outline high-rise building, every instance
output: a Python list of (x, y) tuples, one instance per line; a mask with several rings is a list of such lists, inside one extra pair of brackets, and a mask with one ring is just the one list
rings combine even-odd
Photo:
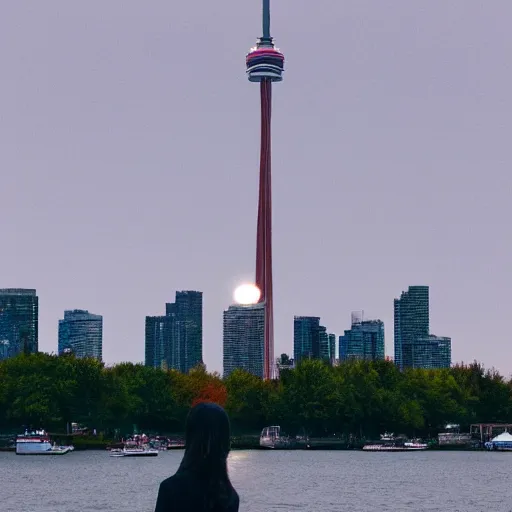
[(330, 361), (330, 356), (329, 337), (327, 331), (327, 327), (320, 325), (319, 330), (319, 353), (318, 358), (326, 361)]
[(172, 340), (170, 334), (170, 330), (171, 322), (169, 317), (165, 316), (146, 316), (145, 325), (145, 365), (156, 368), (168, 369), (168, 361)]
[(146, 357), (145, 364), (153, 367), (175, 369), (187, 374), (193, 368), (202, 363), (202, 292), (196, 291), (177, 291), (175, 303), (166, 303), (166, 316), (146, 317), (145, 346)]
[(345, 330), (343, 336), (340, 336), (339, 343), (339, 360), (344, 361), (353, 359), (366, 360), (384, 360), (385, 354), (384, 323), (380, 320), (363, 320), (362, 313), (352, 313), (352, 325), (350, 330)]
[(294, 318), (294, 358), (295, 364), (299, 364), (304, 359), (320, 358), (320, 317), (296, 316)]
[(264, 365), (264, 379), (273, 379), (274, 363), (273, 295), (272, 268), (272, 214), (271, 191), (271, 122), (272, 100), (272, 82), (281, 82), (284, 69), (284, 56), (275, 48), (273, 40), (270, 34), (270, 0), (263, 0), (263, 35), (258, 41), (256, 47), (251, 49), (246, 58), (246, 70), (249, 81), (260, 83), (261, 113), (261, 142), (259, 184), (259, 192), (256, 253), (256, 284), (261, 292), (260, 303), (264, 305), (265, 313)]
[(332, 365), (335, 360), (335, 353), (336, 335), (332, 333), (328, 333), (326, 327), (319, 325), (319, 353), (318, 358)]
[(64, 319), (59, 320), (58, 345), (58, 350), (59, 356), (70, 352), (79, 358), (90, 357), (102, 361), (102, 350), (103, 316), (92, 314), (85, 310), (70, 310), (64, 312)]
[(395, 363), (400, 369), (413, 368), (446, 368), (451, 366), (451, 339), (439, 337), (430, 334), (429, 325), (429, 286), (410, 286), (407, 292), (402, 292), (400, 299), (394, 299), (394, 319)]
[(280, 378), (281, 374), (283, 371), (292, 370), (294, 367), (294, 359), (292, 359), (286, 354), (282, 354), (276, 361), (276, 371), (275, 376), (276, 378)]
[(202, 355), (202, 341), (203, 337), (202, 326), (202, 311), (203, 303), (202, 292), (194, 291), (178, 291), (176, 295), (175, 303), (170, 303), (166, 304), (166, 315), (173, 319), (172, 332), (173, 342), (171, 345), (171, 359), (168, 367), (177, 369), (184, 373), (190, 372), (190, 370), (203, 362)]
[(329, 345), (329, 355), (330, 363), (333, 365), (336, 359), (336, 336), (333, 332), (328, 335)]
[(223, 319), (223, 365), (224, 377), (228, 377), (235, 369), (241, 369), (264, 379), (264, 346), (265, 324), (265, 307), (263, 303), (249, 305), (232, 305), (224, 312)]
[(21, 353), (36, 353), (38, 350), (38, 298), (35, 290), (31, 289), (0, 289), (0, 360), (15, 356)]
[(320, 317), (294, 316), (294, 359), (297, 364), (304, 359), (321, 359), (332, 364), (335, 359), (335, 344), (336, 336), (327, 332), (327, 327), (320, 325)]
[(410, 286), (407, 292), (402, 292), (400, 299), (394, 299), (394, 321), (395, 363), (401, 369), (412, 366), (412, 361), (403, 358), (403, 349), (404, 345), (409, 345), (415, 342), (419, 338), (429, 335), (429, 286)]
[(451, 364), (451, 338), (447, 337), (441, 337), (433, 335), (418, 338), (413, 344), (407, 344), (403, 346), (403, 356), (404, 360), (412, 363), (406, 367), (412, 368), (435, 369), (450, 368)]

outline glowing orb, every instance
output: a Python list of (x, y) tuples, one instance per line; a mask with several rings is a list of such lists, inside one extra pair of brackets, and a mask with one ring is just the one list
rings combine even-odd
[(236, 303), (244, 305), (256, 304), (260, 300), (261, 292), (259, 288), (253, 284), (243, 284), (236, 288), (233, 296)]

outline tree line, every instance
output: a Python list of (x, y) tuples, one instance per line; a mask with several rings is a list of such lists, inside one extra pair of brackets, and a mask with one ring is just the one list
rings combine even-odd
[(392, 362), (384, 361), (371, 362), (355, 361), (332, 367), (320, 361), (310, 360), (302, 362), (297, 368), (282, 371), (279, 380), (264, 381), (239, 369), (224, 379), (200, 366), (187, 374), (147, 367), (141, 364), (123, 363), (108, 368), (94, 359), (78, 359), (71, 355), (59, 357), (40, 353), (22, 355), (0, 362), (0, 429), (20, 429), (26, 426), (62, 432), (67, 424), (74, 422), (102, 432), (110, 432), (116, 429), (128, 434), (135, 426), (144, 431), (166, 434), (183, 432), (185, 418), (191, 406), (202, 401), (213, 401), (225, 407), (230, 416), (234, 432), (238, 434), (257, 433), (266, 425), (280, 425), (290, 434), (307, 433), (313, 436), (345, 435), (360, 438), (375, 438), (387, 431), (413, 436), (434, 436), (448, 423), (459, 423), (463, 429), (476, 422), (512, 422), (512, 383), (493, 370), (487, 370), (477, 363), (456, 366), (445, 370), (407, 370), (401, 373)]

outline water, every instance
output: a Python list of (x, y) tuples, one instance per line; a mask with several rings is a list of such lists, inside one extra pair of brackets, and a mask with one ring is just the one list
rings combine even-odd
[[(509, 477), (512, 466), (512, 453), (454, 452), (376, 453), (335, 451), (295, 452), (237, 451), (230, 454), (230, 472), (233, 483), (241, 497), (240, 512), (389, 512), (512, 512), (512, 488)], [(11, 453), (0, 453), (0, 509), (4, 512), (141, 512), (153, 512), (159, 482), (176, 471), (183, 451), (162, 452), (157, 458), (110, 458), (107, 452), (77, 452), (63, 456), (17, 456)]]

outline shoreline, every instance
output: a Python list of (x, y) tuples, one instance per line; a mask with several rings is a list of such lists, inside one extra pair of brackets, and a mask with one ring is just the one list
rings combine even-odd
[[(259, 445), (251, 445), (247, 444), (233, 445), (231, 449), (233, 451), (259, 450), (260, 451), (363, 451), (362, 447), (341, 446), (338, 444), (331, 444), (323, 443), (317, 446), (272, 449), (260, 447)], [(475, 452), (488, 451), (483, 448), (467, 446), (435, 446), (422, 450), (415, 451), (436, 451), (443, 452), (456, 451)], [(74, 451), (108, 451), (109, 442), (103, 445), (97, 444), (91, 445), (79, 444), (74, 446)], [(13, 447), (0, 447), (0, 453), (15, 453), (16, 449)], [(184, 447), (176, 446), (161, 451), (169, 451), (184, 450)], [(407, 452), (406, 449), (399, 453)], [(379, 450), (375, 452), (381, 453)]]

